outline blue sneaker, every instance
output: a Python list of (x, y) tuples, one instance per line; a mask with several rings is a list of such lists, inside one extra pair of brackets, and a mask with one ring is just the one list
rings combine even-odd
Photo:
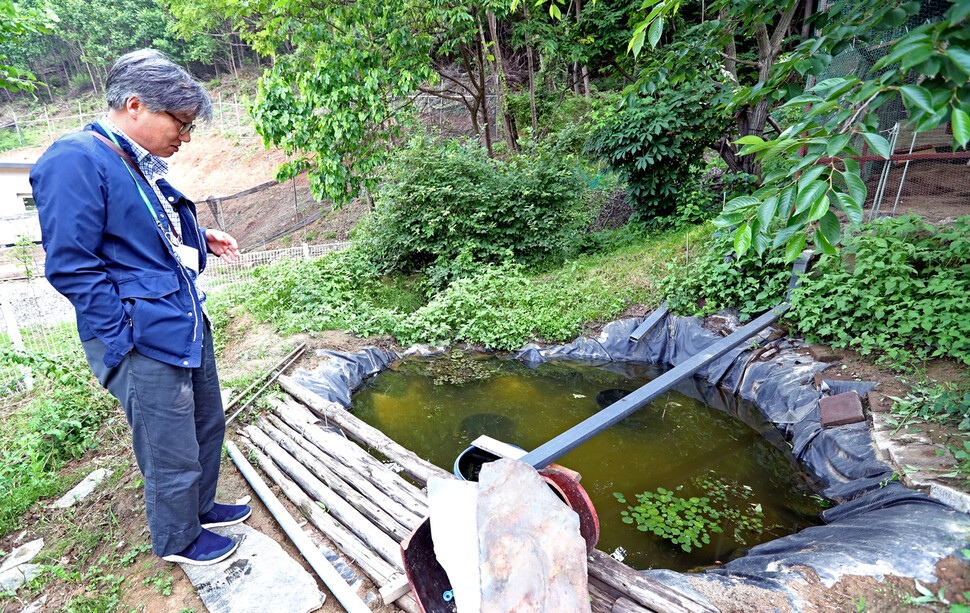
[(199, 536), (185, 549), (178, 553), (162, 557), (164, 561), (200, 565), (208, 565), (217, 563), (229, 557), (238, 547), (238, 543), (232, 540), (205, 529), (203, 529)]
[(200, 516), (200, 522), (203, 528), (209, 528), (227, 526), (243, 522), (251, 515), (251, 508), (247, 505), (228, 505), (215, 503), (212, 509)]

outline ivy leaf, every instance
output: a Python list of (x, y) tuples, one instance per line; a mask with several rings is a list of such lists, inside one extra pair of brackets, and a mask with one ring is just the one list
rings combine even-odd
[(890, 146), (887, 140), (883, 137), (875, 133), (865, 132), (862, 135), (865, 140), (868, 144), (870, 148), (874, 150), (876, 154), (885, 159), (889, 159), (891, 152)]
[(951, 124), (954, 140), (961, 147), (965, 147), (970, 139), (970, 117), (966, 112), (958, 108), (953, 110), (951, 120)]
[(933, 102), (932, 96), (928, 90), (920, 86), (914, 85), (903, 85), (899, 90), (903, 98), (909, 104), (906, 106), (915, 106), (929, 113), (934, 113)]

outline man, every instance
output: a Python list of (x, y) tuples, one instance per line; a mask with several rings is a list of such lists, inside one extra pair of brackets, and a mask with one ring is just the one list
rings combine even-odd
[(62, 136), (38, 161), (30, 175), (40, 220), (48, 280), (76, 309), (78, 329), (87, 360), (98, 380), (122, 403), (130, 427), (136, 460), (145, 480), (145, 503), (154, 552), (165, 560), (193, 564), (212, 564), (230, 556), (238, 544), (207, 529), (244, 521), (252, 513), (248, 506), (214, 503), (225, 423), (204, 294), (196, 286), (197, 275), (206, 267), (206, 250), (231, 262), (239, 255), (236, 240), (222, 231), (198, 227), (194, 205), (161, 177), (168, 170), (165, 160), (190, 141), (194, 120), (211, 118), (211, 101), (204, 88), (185, 71), (156, 51), (145, 49), (122, 56), (111, 69), (106, 81), (107, 115), (81, 132)]

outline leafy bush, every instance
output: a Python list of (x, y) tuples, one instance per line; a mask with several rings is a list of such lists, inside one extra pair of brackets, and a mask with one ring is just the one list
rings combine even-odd
[(783, 257), (770, 254), (762, 257), (750, 251), (739, 259), (730, 258), (733, 251), (733, 236), (725, 232), (717, 232), (707, 241), (710, 247), (698, 257), (692, 259), (690, 268), (672, 268), (670, 274), (661, 281), (662, 290), (669, 307), (676, 312), (703, 316), (725, 308), (735, 308), (739, 310), (743, 319), (762, 312), (776, 305), (785, 295), (790, 277), (790, 267), (784, 263)]
[(93, 381), (87, 366), (79, 355), (66, 358), (53, 358), (40, 354), (18, 351), (9, 346), (0, 346), (0, 366), (27, 370), (34, 379), (35, 392), (23, 409), (18, 409), (5, 419), (4, 430), (0, 435), (0, 536), (13, 528), (21, 515), (40, 497), (63, 493), (63, 480), (55, 474), (65, 462), (78, 457), (98, 444), (98, 432), (117, 406), (109, 394)]
[(841, 256), (823, 256), (813, 272), (813, 278), (794, 294), (794, 318), (807, 338), (827, 341), (837, 347), (853, 347), (865, 355), (877, 350), (892, 362), (949, 356), (970, 365), (970, 216), (959, 218), (952, 227), (934, 228), (916, 215), (876, 221), (867, 231), (848, 240)]
[(698, 81), (695, 86), (661, 90), (650, 96), (636, 98), (619, 108), (610, 121), (595, 131), (587, 144), (586, 151), (600, 158), (627, 182), (632, 200), (639, 217), (645, 220), (672, 214), (677, 210), (678, 197), (687, 187), (689, 180), (701, 165), (703, 149), (714, 143), (723, 131), (727, 120), (709, 102), (711, 92)]
[(476, 262), (500, 262), (511, 256), (523, 264), (530, 264), (552, 257), (561, 257), (571, 250), (582, 221), (578, 199), (582, 185), (575, 171), (576, 161), (537, 146), (531, 156), (517, 156), (507, 161), (490, 159), (479, 143), (468, 141), (447, 141), (418, 137), (393, 160), (388, 169), (388, 184), (378, 195), (366, 242), (372, 245), (379, 262), (386, 270), (419, 271), (431, 266), (446, 267), (465, 253)]
[[(814, 342), (825, 342), (836, 347), (853, 348), (864, 354), (879, 352), (880, 359), (896, 364), (908, 361), (948, 356), (970, 365), (970, 216), (957, 219), (952, 227), (935, 228), (914, 215), (874, 222), (860, 234), (848, 239), (841, 255), (823, 256), (793, 295), (789, 319), (793, 328)], [(674, 270), (663, 282), (664, 294), (673, 310), (694, 314), (706, 314), (724, 307), (739, 308), (744, 316), (762, 312), (778, 303), (785, 295), (791, 271), (780, 256), (769, 253), (763, 258), (750, 251), (738, 260), (724, 260), (733, 248), (733, 237), (724, 232), (713, 238), (710, 249), (687, 269)]]

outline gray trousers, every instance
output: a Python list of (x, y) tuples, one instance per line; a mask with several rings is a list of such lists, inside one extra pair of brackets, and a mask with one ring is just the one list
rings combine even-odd
[(82, 343), (90, 367), (101, 384), (120, 401), (131, 429), (134, 453), (145, 482), (145, 504), (154, 553), (163, 556), (181, 552), (201, 533), (199, 516), (212, 508), (216, 491), (225, 427), (225, 420), (209, 327), (205, 325), (201, 367), (183, 368), (163, 363), (132, 350), (117, 367), (107, 368), (102, 361), (107, 347), (97, 338)]

